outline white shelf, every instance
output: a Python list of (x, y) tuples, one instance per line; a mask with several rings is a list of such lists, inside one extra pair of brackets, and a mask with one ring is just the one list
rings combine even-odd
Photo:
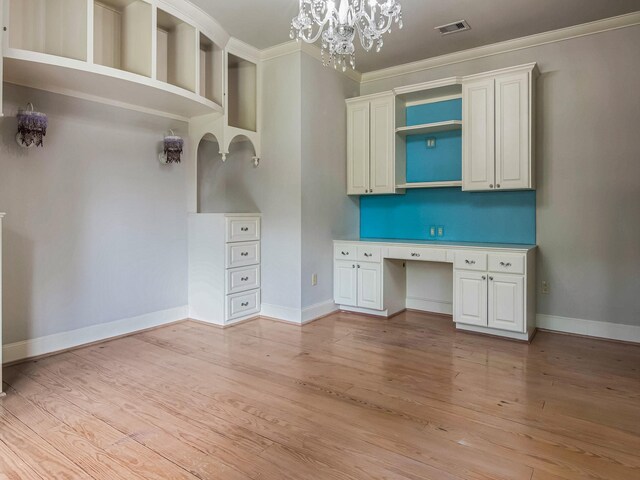
[(254, 132), (257, 130), (257, 67), (255, 63), (235, 55), (229, 53), (227, 63), (227, 80), (228, 92), (227, 103), (228, 123), (229, 127), (234, 127), (243, 130)]
[(400, 127), (396, 129), (396, 133), (401, 136), (416, 135), (458, 130), (462, 129), (462, 121), (456, 120), (448, 121), (419, 125), (404, 127)]
[(402, 184), (396, 186), (397, 189), (402, 189), (425, 188), (435, 188), (458, 187), (462, 187), (462, 181), (441, 181), (439, 182), (413, 182)]
[(5, 54), (5, 82), (77, 97), (148, 112), (185, 120), (193, 117), (223, 111), (221, 106), (192, 92), (161, 81), (117, 69), (56, 56), (8, 48)]

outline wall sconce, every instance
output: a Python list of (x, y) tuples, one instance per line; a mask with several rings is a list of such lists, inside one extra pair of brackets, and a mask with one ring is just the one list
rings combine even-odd
[(159, 160), (161, 164), (181, 163), (181, 155), (183, 151), (184, 142), (183, 138), (174, 134), (173, 130), (170, 130), (170, 135), (166, 135), (164, 138), (164, 147), (163, 152), (159, 156)]
[(17, 114), (18, 126), (18, 132), (16, 135), (16, 141), (22, 148), (30, 148), (34, 146), (43, 146), (43, 138), (46, 134), (48, 123), (47, 115), (43, 113), (34, 111), (33, 103), (27, 103), (27, 110), (19, 109)]

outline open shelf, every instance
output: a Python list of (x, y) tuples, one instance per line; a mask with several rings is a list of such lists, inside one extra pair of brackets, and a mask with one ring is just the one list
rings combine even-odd
[(157, 79), (192, 92), (196, 92), (196, 61), (197, 55), (196, 30), (193, 26), (174, 16), (158, 8), (157, 13)]
[(94, 2), (94, 63), (150, 77), (152, 73), (152, 5), (141, 0), (102, 0)]
[(223, 87), (222, 82), (223, 54), (223, 50), (212, 41), (204, 35), (200, 33), (199, 71), (200, 78), (199, 87), (199, 94), (204, 97), (219, 104), (223, 104)]
[(396, 133), (402, 136), (435, 133), (458, 130), (462, 129), (462, 121), (456, 120), (452, 120), (450, 121), (446, 121), (427, 124), (418, 125), (402, 127), (396, 129)]
[(427, 188), (437, 188), (458, 187), (462, 187), (462, 181), (441, 181), (435, 182), (412, 182), (401, 184), (396, 186), (397, 189), (404, 189)]
[(9, 47), (79, 60), (87, 61), (87, 0), (10, 0), (9, 9)]
[(76, 96), (87, 99), (159, 114), (184, 120), (193, 117), (222, 111), (222, 107), (211, 101), (172, 85), (139, 75), (99, 65), (93, 65), (76, 60), (63, 59), (59, 57), (26, 51), (8, 49), (5, 53), (5, 82)]
[(256, 64), (232, 54), (228, 54), (227, 66), (228, 70), (227, 80), (228, 82), (228, 96), (227, 100), (228, 124), (229, 126), (253, 132), (257, 131), (257, 68)]

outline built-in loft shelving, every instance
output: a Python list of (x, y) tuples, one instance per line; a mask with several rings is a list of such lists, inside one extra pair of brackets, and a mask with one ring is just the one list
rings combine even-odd
[(228, 126), (252, 132), (257, 131), (257, 66), (255, 63), (232, 54), (228, 54), (228, 103), (227, 107), (228, 111)]
[(426, 124), (408, 126), (396, 128), (396, 133), (401, 136), (418, 135), (443, 132), (448, 131), (460, 130), (462, 127), (462, 121), (456, 120), (451, 120), (449, 121), (437, 122)]
[[(5, 0), (5, 7), (8, 45), (4, 49), (4, 81), (36, 88), (143, 110), (182, 119), (223, 112), (225, 68), (223, 47), (229, 37), (215, 22), (185, 1), (131, 0)], [(246, 113), (238, 115), (242, 124), (250, 127), (255, 125), (245, 119)], [(255, 104), (255, 94), (251, 101)]]

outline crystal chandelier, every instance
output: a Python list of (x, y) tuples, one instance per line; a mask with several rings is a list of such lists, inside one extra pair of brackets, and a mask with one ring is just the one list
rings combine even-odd
[(380, 51), (383, 45), (382, 35), (391, 29), (392, 23), (397, 23), (402, 29), (402, 9), (398, 0), (337, 0), (340, 6), (336, 9), (336, 0), (299, 0), (300, 8), (299, 14), (292, 20), (290, 36), (298, 41), (301, 39), (308, 43), (314, 43), (321, 38), (323, 63), (326, 65), (333, 64), (336, 69), (339, 65), (345, 71), (348, 63), (355, 69), (355, 51), (354, 42), (356, 29), (364, 50), (368, 52), (376, 45), (376, 51)]

